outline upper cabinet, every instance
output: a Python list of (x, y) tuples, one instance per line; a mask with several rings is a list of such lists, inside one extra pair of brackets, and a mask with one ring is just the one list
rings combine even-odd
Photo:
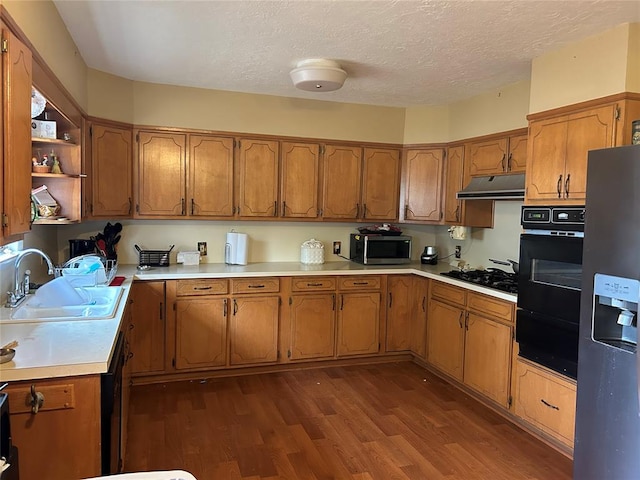
[(89, 126), (91, 167), (91, 185), (89, 199), (89, 216), (93, 218), (130, 218), (133, 212), (132, 185), (133, 166), (132, 157), (132, 128), (118, 126), (113, 124), (94, 122)]
[(15, 240), (17, 235), (30, 231), (31, 213), (31, 203), (30, 199), (31, 189), (31, 114), (30, 110), (32, 89), (32, 54), (25, 44), (21, 42), (2, 24), (2, 118), (3, 134), (0, 143), (3, 153), (2, 172), (0, 191), (2, 199), (2, 242)]
[(439, 223), (443, 217), (442, 202), (442, 194), (444, 159), (444, 148), (428, 148), (426, 149), (409, 149), (405, 151), (402, 179), (403, 178), (404, 201), (402, 221), (421, 223)]
[(460, 225), (462, 221), (462, 215), (463, 201), (456, 198), (456, 194), (463, 188), (464, 170), (464, 145), (453, 146), (448, 148), (445, 164), (444, 199), (444, 222), (448, 224)]
[(315, 143), (281, 142), (281, 207), (280, 216), (285, 218), (308, 219), (318, 218), (319, 214), (320, 166), (320, 145)]
[(344, 145), (325, 145), (324, 149), (323, 162), (323, 197), (322, 218), (332, 220), (377, 221), (397, 221), (400, 171), (400, 152), (395, 149), (375, 148), (367, 147), (363, 148)]
[(187, 192), (188, 202), (187, 215), (194, 217), (232, 217), (234, 213), (233, 199), (234, 159), (234, 139), (230, 137), (224, 137), (209, 135), (193, 135), (189, 136), (188, 187)]
[(518, 131), (511, 134), (507, 134), (470, 142), (466, 147), (466, 156), (468, 164), (469, 176), (485, 176), (520, 173), (525, 173), (527, 151), (526, 147), (527, 143), (527, 136), (526, 131)]
[(239, 167), (238, 184), (238, 200), (237, 213), (239, 217), (259, 217), (263, 218), (274, 217), (278, 216), (279, 145), (277, 141), (262, 140), (241, 138), (239, 142), (238, 163)]

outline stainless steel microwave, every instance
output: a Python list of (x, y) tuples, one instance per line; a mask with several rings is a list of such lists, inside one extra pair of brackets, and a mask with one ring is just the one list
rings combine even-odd
[(367, 265), (383, 265), (406, 264), (411, 262), (412, 246), (412, 241), (411, 236), (370, 234), (351, 234), (350, 241), (350, 260)]

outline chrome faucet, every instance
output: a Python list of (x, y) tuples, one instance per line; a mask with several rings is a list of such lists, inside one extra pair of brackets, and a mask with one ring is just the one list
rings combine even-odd
[(7, 302), (5, 306), (12, 308), (18, 306), (28, 293), (28, 288), (25, 281), (21, 280), (20, 275), (20, 264), (22, 263), (22, 259), (30, 254), (36, 254), (41, 256), (46, 261), (48, 268), (48, 274), (54, 276), (55, 268), (50, 258), (41, 250), (33, 248), (29, 248), (19, 252), (16, 258), (15, 263), (14, 292), (7, 292)]

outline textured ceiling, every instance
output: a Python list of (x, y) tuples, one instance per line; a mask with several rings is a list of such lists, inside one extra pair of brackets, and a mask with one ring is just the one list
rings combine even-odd
[[(503, 1), (378, 0), (374, 1), (261, 0), (207, 1), (53, 0), (88, 67), (134, 80), (224, 90), (378, 105), (401, 106), (445, 104), (529, 78), (532, 58), (627, 22), (640, 22), (640, 1), (535, 1), (531, 0)], [(326, 58), (338, 61), (349, 75), (342, 89), (334, 92), (304, 92), (293, 87), (288, 72), (304, 58)]]

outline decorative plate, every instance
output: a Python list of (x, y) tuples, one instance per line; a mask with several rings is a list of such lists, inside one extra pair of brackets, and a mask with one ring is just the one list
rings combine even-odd
[(31, 118), (34, 118), (42, 114), (45, 109), (46, 105), (46, 100), (42, 94), (34, 88), (32, 86), (31, 109)]

